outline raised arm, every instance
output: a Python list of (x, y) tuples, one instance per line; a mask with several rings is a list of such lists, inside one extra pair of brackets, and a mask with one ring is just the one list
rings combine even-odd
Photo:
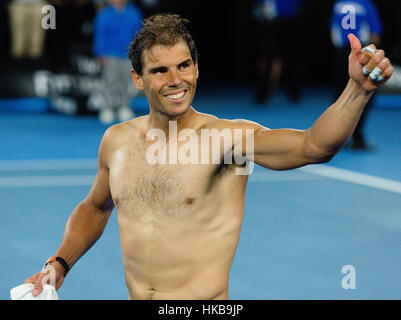
[[(270, 130), (257, 124), (246, 121), (236, 122), (235, 127), (254, 129), (254, 146), (253, 161), (262, 166), (278, 170), (290, 169), (310, 164), (327, 162), (340, 150), (351, 136), (365, 107), (373, 92), (392, 76), (393, 70), (389, 60), (385, 56), (383, 50), (376, 50), (375, 45), (370, 45), (371, 50), (362, 52), (360, 41), (355, 36), (349, 35), (351, 53), (349, 57), (349, 73), (350, 79), (340, 98), (322, 114), (308, 130), (279, 129)], [(372, 73), (363, 72), (363, 67)], [(369, 52), (374, 51), (375, 55)]]
[[(98, 171), (93, 184), (87, 197), (77, 205), (67, 221), (62, 242), (55, 254), (64, 259), (71, 268), (78, 260), (98, 239), (101, 235), (106, 225), (114, 206), (112, 201), (109, 183), (109, 174), (108, 161), (112, 149), (110, 128), (105, 134), (100, 144), (98, 156)], [(43, 273), (38, 273), (27, 279), (24, 283), (31, 283), (35, 284), (33, 295), (37, 295), (42, 291), (43, 279), (46, 275)], [(56, 272), (56, 290), (60, 287), (64, 279), (63, 273), (64, 269), (60, 263), (56, 261), (50, 264)]]

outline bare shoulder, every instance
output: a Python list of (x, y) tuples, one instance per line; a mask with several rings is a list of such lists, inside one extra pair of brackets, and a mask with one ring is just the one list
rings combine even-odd
[(143, 134), (143, 129), (145, 121), (147, 116), (141, 116), (128, 121), (112, 125), (106, 129), (99, 147), (99, 160), (104, 160), (105, 163), (108, 163), (108, 160), (115, 150), (119, 149), (125, 142), (130, 141), (132, 142), (140, 138)]
[(145, 127), (145, 121), (147, 118), (147, 116), (142, 116), (133, 119), (110, 126), (104, 133), (103, 140), (113, 145), (117, 145), (128, 138), (130, 138), (134, 135), (143, 132), (143, 128)]
[(209, 120), (204, 126), (205, 129), (216, 129), (220, 130), (227, 129), (233, 130), (234, 129), (252, 129), (256, 130), (261, 129), (269, 129), (253, 121), (244, 119), (223, 119), (215, 117), (209, 119)]

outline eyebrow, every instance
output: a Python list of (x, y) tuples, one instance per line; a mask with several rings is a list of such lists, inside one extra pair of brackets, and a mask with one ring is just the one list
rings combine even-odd
[(188, 58), (188, 59), (180, 63), (178, 66), (181, 66), (187, 64), (191, 64), (192, 63), (192, 59)]
[[(149, 73), (165, 72), (168, 68), (165, 66), (156, 66), (158, 67), (151, 68), (149, 71)], [(178, 64), (178, 67), (182, 66), (189, 63), (192, 63), (192, 60), (193, 59), (189, 58)]]

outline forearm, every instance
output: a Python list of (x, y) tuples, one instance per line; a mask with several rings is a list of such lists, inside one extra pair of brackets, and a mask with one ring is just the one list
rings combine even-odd
[(69, 218), (66, 225), (62, 242), (55, 255), (59, 256), (66, 260), (66, 261), (71, 268), (76, 262), (98, 239), (101, 235), (106, 225), (111, 212), (112, 211), (104, 211), (91, 206), (88, 201), (82, 201), (75, 209)]
[(373, 93), (362, 90), (356, 82), (350, 79), (345, 89), (342, 94), (334, 104), (332, 105), (320, 116), (309, 130), (308, 142), (314, 146), (314, 149), (322, 150), (325, 154), (334, 154), (338, 152), (351, 136), (367, 103), (371, 97)]

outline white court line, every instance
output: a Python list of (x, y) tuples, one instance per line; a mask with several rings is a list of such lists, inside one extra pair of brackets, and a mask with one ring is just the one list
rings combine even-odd
[(297, 169), (299, 170), (333, 179), (344, 181), (378, 189), (392, 192), (401, 194), (401, 183), (393, 180), (387, 179), (365, 174), (360, 173), (353, 171), (330, 166), (326, 165), (310, 165), (305, 167)]
[[(289, 171), (288, 174), (294, 175), (294, 171), (312, 174), (328, 178), (356, 184), (391, 192), (401, 194), (401, 183), (397, 181), (392, 180), (355, 172), (350, 170), (342, 169), (326, 165), (310, 165), (305, 167)], [(0, 171), (61, 170), (90, 169), (97, 169), (97, 159), (47, 159), (45, 160), (0, 160)], [(76, 175), (72, 176), (36, 176), (14, 177), (0, 177), (0, 188), (27, 187), (88, 186), (92, 185), (94, 179), (94, 175)], [(250, 182), (257, 181), (280, 181), (280, 175), (284, 176), (282, 181), (301, 180), (312, 180), (298, 174), (289, 179), (285, 178), (284, 172), (280, 170), (279, 175), (273, 175), (271, 171), (256, 170), (251, 175)]]

